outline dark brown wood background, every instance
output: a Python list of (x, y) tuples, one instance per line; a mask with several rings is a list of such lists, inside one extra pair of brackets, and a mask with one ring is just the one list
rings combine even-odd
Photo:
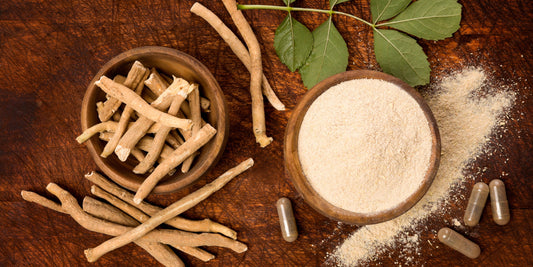
[[(88, 266), (83, 253), (84, 249), (98, 245), (109, 237), (84, 230), (69, 217), (23, 201), (20, 196), (20, 190), (31, 190), (47, 195), (44, 188), (51, 181), (69, 190), (80, 200), (89, 193), (90, 183), (81, 177), (96, 167), (84, 146), (76, 143), (75, 138), (80, 132), (80, 106), (86, 86), (100, 67), (115, 55), (132, 48), (149, 45), (172, 47), (194, 56), (206, 65), (221, 85), (230, 109), (230, 137), (223, 158), (210, 174), (191, 188), (178, 193), (150, 197), (148, 201), (167, 206), (247, 157), (254, 157), (256, 165), (210, 198), (184, 214), (190, 218), (210, 218), (234, 228), (239, 234), (239, 239), (250, 246), (244, 255), (213, 247), (206, 248), (218, 257), (206, 265), (213, 266), (324, 265), (325, 257), (357, 227), (331, 221), (314, 211), (299, 197), (284, 171), (282, 150), (284, 130), (292, 109), (306, 91), (298, 74), (290, 73), (277, 57), (273, 48), (274, 30), (286, 14), (278, 11), (248, 11), (244, 12), (261, 43), (265, 73), (289, 110), (281, 113), (266, 105), (268, 134), (274, 137), (275, 142), (263, 150), (256, 145), (251, 129), (249, 76), (245, 68), (208, 24), (188, 11), (194, 1), (40, 1), (1, 0), (0, 5), (0, 266)], [(483, 251), (478, 259), (470, 260), (442, 246), (437, 249), (425, 241), (438, 242), (430, 231), (422, 229), (422, 249), (414, 255), (416, 265), (456, 265), (533, 266), (533, 187), (531, 181), (533, 170), (533, 99), (532, 63), (533, 5), (527, 0), (502, 1), (470, 0), (460, 2), (464, 5), (461, 29), (451, 38), (439, 42), (421, 41), (432, 66), (432, 83), (449, 72), (469, 66), (480, 66), (490, 73), (493, 80), (510, 87), (518, 96), (507, 132), (491, 141), (498, 149), (498, 153), (482, 156), (470, 168), (487, 167), (489, 171), (475, 180), (489, 181), (508, 173), (505, 177), (512, 214), (511, 222), (503, 227), (493, 224), (488, 205), (479, 226), (469, 230), (468, 236), (480, 245)], [(335, 22), (348, 44), (350, 56), (348, 69), (378, 69), (372, 50), (372, 35), (369, 28), (349, 18), (336, 17)], [(301, 235), (295, 243), (286, 243), (281, 238), (275, 206), (276, 199), (287, 195), (293, 203)], [(94, 266), (117, 265), (143, 266), (156, 264), (155, 260), (133, 244), (102, 257)], [(461, 219), (465, 204), (462, 200), (447, 216), (430, 218), (425, 226), (432, 231), (444, 226), (453, 218)], [(368, 0), (356, 0), (338, 6), (339, 10), (369, 18)], [(323, 14), (293, 14), (312, 30), (325, 19)], [(235, 30), (220, 1), (200, 1), (218, 15)], [(393, 265), (400, 252), (391, 249), (373, 264)], [(327, 8), (326, 0), (297, 1), (298, 6)], [(191, 265), (203, 265), (201, 261), (182, 255), (185, 262)], [(249, 1), (242, 2), (281, 4), (279, 0)], [(459, 190), (456, 194), (469, 194)]]

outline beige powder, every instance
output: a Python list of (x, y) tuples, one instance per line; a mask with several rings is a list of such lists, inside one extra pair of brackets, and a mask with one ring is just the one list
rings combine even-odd
[(304, 118), (300, 129), (298, 147), (299, 158), (304, 172), (315, 191), (331, 204), (349, 211), (364, 213), (378, 212), (396, 207), (410, 196), (419, 188), (428, 168), (432, 145), (432, 138), (428, 122), (418, 103), (407, 93), (396, 85), (385, 81), (373, 79), (356, 79), (333, 86), (317, 98), (309, 108)]
[[(395, 219), (383, 223), (361, 227), (339, 246), (329, 260), (341, 265), (350, 266), (362, 264), (378, 259), (381, 255), (390, 249), (410, 248), (406, 254), (418, 252), (418, 237), (410, 234), (414, 231), (422, 229), (430, 230), (423, 226), (424, 220), (430, 216), (446, 213), (449, 207), (447, 203), (450, 198), (458, 198), (452, 195), (453, 188), (462, 184), (468, 177), (463, 174), (463, 170), (474, 160), (486, 150), (493, 130), (505, 124), (504, 115), (514, 101), (514, 94), (510, 92), (499, 92), (495, 94), (479, 97), (480, 91), (486, 80), (485, 73), (480, 69), (467, 69), (442, 80), (433, 94), (425, 96), (437, 120), (441, 136), (442, 154), (438, 173), (428, 192), (421, 201), (405, 214)], [(412, 256), (408, 256), (403, 263), (409, 263), (413, 260)], [(489, 91), (498, 91), (489, 85)]]

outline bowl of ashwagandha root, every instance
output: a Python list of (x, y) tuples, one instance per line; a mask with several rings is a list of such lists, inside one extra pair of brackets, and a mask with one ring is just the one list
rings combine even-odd
[(87, 144), (89, 151), (99, 168), (113, 180), (124, 187), (137, 192), (135, 200), (140, 201), (150, 193), (170, 193), (192, 184), (212, 167), (222, 155), (227, 139), (229, 128), (226, 104), (223, 94), (216, 80), (206, 67), (192, 56), (171, 48), (149, 46), (137, 48), (124, 52), (107, 62), (98, 72), (90, 83), (84, 96), (81, 112), (81, 124), (83, 133), (77, 138), (78, 142)]
[(381, 72), (366, 70), (356, 70), (338, 74), (324, 80), (308, 91), (293, 112), (286, 128), (284, 152), (286, 168), (294, 185), (309, 205), (322, 214), (335, 220), (358, 225), (372, 224), (389, 220), (403, 214), (417, 203), (428, 190), (437, 172), (440, 158), (440, 138), (436, 121), (429, 107), (419, 93), (413, 88), (399, 79)]

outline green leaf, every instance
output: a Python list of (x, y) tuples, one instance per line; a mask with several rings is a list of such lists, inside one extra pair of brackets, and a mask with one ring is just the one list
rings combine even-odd
[(292, 17), (290, 12), (281, 24), (280, 24), (275, 33), (274, 46), (277, 54), (281, 61), (293, 72), (295, 71), (303, 65), (311, 52), (313, 43), (313, 36), (309, 29)]
[(313, 31), (313, 49), (307, 61), (300, 71), (304, 85), (308, 88), (312, 88), (315, 84), (332, 75), (345, 71), (347, 67), (349, 54), (346, 43), (334, 25), (330, 16), (330, 18)]
[(461, 17), (461, 5), (455, 0), (419, 0), (410, 5), (410, 6), (396, 17), (390, 21), (382, 24), (400, 30), (417, 37), (432, 40), (439, 40), (451, 37), (453, 33), (459, 29)]
[(412, 86), (423, 85), (429, 83), (430, 72), (429, 63), (425, 54), (421, 46), (416, 43), (416, 40), (407, 35), (394, 30), (388, 30), (374, 29), (374, 47), (376, 58), (383, 71), (399, 78), (403, 80)]
[(409, 4), (413, 0), (371, 0), (370, 4), (371, 8), (372, 19), (374, 24), (380, 21), (389, 19), (393, 17), (405, 9)]
[(284, 3), (288, 6), (292, 3), (296, 1), (297, 0), (283, 0)]
[(329, 2), (330, 6), (330, 10), (331, 8), (332, 10), (335, 5), (349, 1), (351, 0), (330, 0)]

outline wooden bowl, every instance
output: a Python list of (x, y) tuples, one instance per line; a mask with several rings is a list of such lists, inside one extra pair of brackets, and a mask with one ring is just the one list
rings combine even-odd
[[(101, 68), (90, 83), (83, 99), (81, 113), (81, 125), (83, 131), (100, 122), (96, 110), (96, 103), (105, 99), (105, 93), (94, 84), (103, 74), (111, 78), (118, 74), (126, 76), (134, 61), (138, 60), (147, 67), (154, 67), (163, 73), (183, 78), (190, 82), (198, 82), (201, 95), (209, 99), (211, 103), (210, 110), (205, 120), (217, 129), (217, 134), (200, 150), (200, 155), (196, 157), (189, 171), (184, 174), (179, 169), (171, 176), (164, 177), (152, 192), (157, 193), (168, 193), (173, 192), (192, 184), (208, 171), (221, 157), (227, 141), (229, 127), (226, 103), (223, 93), (214, 77), (204, 65), (189, 55), (171, 48), (148, 46), (133, 49), (122, 53), (112, 59)], [(114, 153), (106, 158), (99, 157), (105, 145), (96, 135), (86, 142), (90, 153), (99, 168), (111, 179), (125, 188), (136, 191), (142, 182), (148, 175), (136, 175), (132, 171), (136, 164), (129, 160), (125, 162), (120, 161)]]
[[(298, 191), (309, 205), (322, 214), (332, 219), (351, 224), (364, 225), (378, 223), (392, 219), (404, 213), (412, 207), (422, 198), (429, 188), (437, 172), (440, 158), (440, 137), (435, 119), (429, 107), (419, 93), (409, 85), (397, 78), (381, 72), (366, 70), (356, 70), (354, 71), (349, 71), (335, 75), (324, 80), (315, 86), (305, 94), (293, 111), (286, 128), (284, 148), (285, 166), (293, 183)], [(323, 93), (331, 87), (345, 81), (364, 78), (371, 79), (378, 79), (393, 83), (404, 90), (415, 99), (424, 113), (429, 125), (432, 136), (432, 150), (430, 160), (430, 165), (423, 181), (416, 192), (398, 205), (390, 209), (379, 212), (371, 213), (358, 213), (349, 211), (335, 206), (331, 204), (319, 195), (313, 188), (305, 176), (300, 163), (298, 152), (298, 141), (300, 128), (305, 115), (312, 103)]]

